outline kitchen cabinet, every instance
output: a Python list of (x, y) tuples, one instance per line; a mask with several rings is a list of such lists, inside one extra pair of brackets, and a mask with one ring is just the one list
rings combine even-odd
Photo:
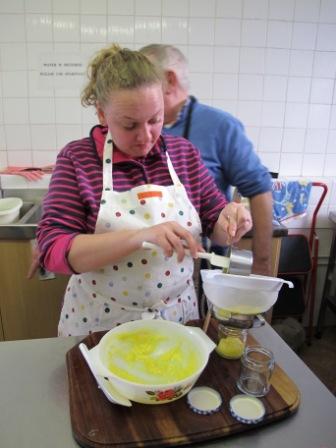
[(4, 339), (2, 324), (1, 313), (0, 315), (0, 341), (3, 341)]
[(57, 336), (57, 327), (65, 288), (68, 280), (68, 276), (58, 276), (54, 279), (41, 281), (36, 274), (30, 281), (26, 278), (31, 259), (32, 244), (30, 240), (0, 240), (0, 247), (1, 260), (0, 267), (1, 288), (0, 293), (0, 312), (2, 329), (0, 324), (0, 339), (7, 340), (29, 339), (51, 337)]

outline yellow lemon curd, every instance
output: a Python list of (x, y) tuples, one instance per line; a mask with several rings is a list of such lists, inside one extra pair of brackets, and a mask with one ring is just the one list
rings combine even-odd
[(227, 336), (229, 337), (221, 338), (216, 348), (216, 351), (220, 356), (232, 359), (237, 359), (241, 357), (244, 351), (244, 343), (237, 337), (231, 336)]
[(260, 307), (255, 307), (248, 305), (241, 305), (237, 306), (233, 306), (227, 309), (219, 308), (216, 309), (216, 313), (219, 318), (227, 318), (230, 313), (234, 314), (255, 315), (259, 313), (260, 313)]
[(137, 329), (129, 332), (124, 332), (112, 335), (108, 342), (104, 362), (110, 371), (117, 376), (123, 379), (142, 384), (152, 385), (173, 383), (184, 379), (196, 372), (201, 366), (200, 358), (195, 347), (190, 339), (179, 335), (165, 334), (154, 330), (146, 329)]

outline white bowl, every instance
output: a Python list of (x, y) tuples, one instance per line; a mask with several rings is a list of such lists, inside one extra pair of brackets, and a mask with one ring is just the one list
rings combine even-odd
[(22, 199), (21, 198), (13, 197), (9, 197), (11, 198), (6, 198), (0, 199), (0, 224), (9, 224), (14, 222), (18, 219), (21, 207), (22, 207), (23, 203)]
[[(128, 322), (116, 327), (105, 334), (97, 346), (90, 350), (89, 354), (96, 374), (107, 377), (114, 387), (124, 396), (130, 400), (145, 404), (161, 404), (173, 401), (183, 396), (192, 388), (207, 364), (210, 354), (216, 345), (200, 328), (188, 326), (165, 320), (138, 320), (132, 322)], [(142, 348), (138, 355), (133, 345), (127, 345), (131, 339), (139, 341), (138, 348)], [(131, 379), (126, 379), (124, 374), (115, 369), (123, 366)], [(181, 377), (167, 379), (170, 371)], [(187, 356), (193, 363), (188, 366)], [(149, 347), (146, 353), (146, 343)]]
[(277, 300), (279, 291), (284, 283), (293, 288), (293, 283), (280, 278), (257, 275), (252, 275), (246, 276), (226, 274), (219, 270), (201, 270), (204, 293), (209, 301), (218, 308), (224, 310), (240, 314), (253, 315), (265, 312), (271, 308)]

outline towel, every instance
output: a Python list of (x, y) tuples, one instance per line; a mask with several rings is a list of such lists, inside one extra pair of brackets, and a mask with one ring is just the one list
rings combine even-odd
[(49, 165), (42, 167), (20, 166), (9, 166), (3, 170), (0, 171), (0, 174), (5, 174), (18, 175), (22, 176), (29, 181), (35, 181), (40, 179), (46, 174), (52, 173), (52, 171), (54, 167), (54, 165)]
[(294, 181), (289, 181), (273, 180), (272, 184), (273, 206), (273, 218), (279, 221), (283, 221), (294, 217), (303, 216), (306, 212), (308, 205), (312, 186), (312, 182), (306, 180)]

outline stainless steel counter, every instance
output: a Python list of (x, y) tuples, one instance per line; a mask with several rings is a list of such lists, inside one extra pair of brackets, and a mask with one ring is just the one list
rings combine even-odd
[[(65, 363), (65, 353), (82, 338), (71, 337), (9, 342), (0, 342), (0, 448), (72, 448), (79, 447), (72, 437), (69, 411), (67, 384), (67, 373)], [(260, 343), (273, 350), (277, 362), (295, 382), (301, 391), (302, 401), (298, 412), (289, 418), (267, 426), (249, 431), (244, 434), (196, 445), (204, 447), (259, 448), (336, 448), (336, 440), (335, 416), (336, 412), (336, 399), (274, 331), (268, 324), (263, 327), (251, 331)]]

